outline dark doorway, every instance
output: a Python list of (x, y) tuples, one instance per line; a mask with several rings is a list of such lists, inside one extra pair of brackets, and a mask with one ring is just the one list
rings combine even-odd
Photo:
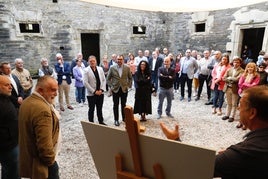
[(91, 54), (92, 55), (96, 56), (98, 65), (100, 62), (100, 57), (99, 40), (99, 34), (97, 33), (81, 33), (81, 39), (82, 53), (85, 60), (88, 60), (88, 58)]
[(242, 50), (240, 51), (243, 51), (245, 45), (249, 46), (248, 47), (248, 49), (250, 49), (252, 53), (252, 57), (251, 57), (256, 63), (257, 58), (259, 53), (262, 48), (264, 34), (265, 28), (253, 28), (251, 29), (244, 29), (244, 32), (242, 46)]

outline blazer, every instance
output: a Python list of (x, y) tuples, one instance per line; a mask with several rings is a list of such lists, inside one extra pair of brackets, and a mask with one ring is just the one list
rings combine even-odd
[(127, 64), (122, 64), (122, 75), (120, 78), (119, 73), (117, 67), (118, 69), (118, 64), (111, 66), (108, 73), (107, 78), (107, 82), (113, 92), (116, 93), (118, 92), (120, 87), (125, 94), (127, 91), (129, 90), (127, 89), (132, 87), (132, 75), (130, 71), (130, 69)]
[(228, 69), (223, 78), (223, 81), (225, 81), (225, 86), (224, 84), (223, 92), (227, 92), (226, 91), (228, 87), (228, 86), (232, 88), (232, 92), (236, 94), (238, 94), (238, 83), (239, 79), (243, 73), (244, 71), (245, 70), (241, 67), (238, 67), (236, 70), (235, 74), (233, 75), (234, 68), (233, 67), (229, 69)]
[(159, 57), (157, 57), (156, 64), (155, 63), (155, 67), (153, 70), (152, 67), (153, 57), (150, 57), (148, 61), (150, 70), (156, 72), (154, 73), (158, 73), (158, 68), (160, 68), (161, 67), (163, 63), (163, 59)]
[(14, 80), (17, 86), (18, 92), (18, 94), (16, 91), (13, 85), (12, 86), (12, 90), (10, 98), (11, 101), (17, 109), (18, 107), (19, 109), (20, 105), (18, 102), (18, 97), (20, 97), (24, 98), (24, 91), (20, 83), (18, 77), (12, 74), (11, 75), (11, 76)]
[[(94, 96), (95, 90), (96, 92), (96, 88), (97, 82), (94, 73), (91, 67), (89, 65), (85, 70), (85, 72), (83, 77), (83, 81), (85, 88), (86, 86), (88, 96)], [(98, 73), (100, 81), (100, 88), (103, 92), (106, 88), (106, 80), (104, 72), (102, 68), (103, 67), (96, 66)]]
[(55, 112), (49, 104), (37, 93), (35, 91), (32, 95), (25, 99), (20, 108), (19, 115), (19, 149), (20, 153), (19, 158), (19, 162), (20, 176), (22, 177), (38, 179), (43, 179), (48, 178), (48, 167), (55, 163), (56, 150), (55, 149), (58, 141), (59, 131), (59, 120)]
[[(218, 84), (219, 86), (218, 85), (218, 90), (223, 90), (225, 83), (225, 81), (223, 81), (223, 78), (227, 70), (231, 67), (229, 63), (227, 66), (223, 65), (223, 67), (220, 72), (219, 76), (220, 80)], [(213, 68), (212, 73), (212, 78), (211, 89), (214, 90), (216, 84), (215, 82), (217, 79), (217, 70), (220, 66), (220, 63), (218, 64)]]
[[(67, 84), (71, 84), (72, 80), (71, 82), (71, 71), (70, 64), (66, 62), (63, 63), (63, 66), (63, 67), (59, 67), (61, 66), (60, 65), (59, 63), (55, 64), (55, 70), (57, 74), (57, 80), (59, 85), (61, 85), (62, 84), (63, 76), (67, 76), (66, 77)], [(63, 72), (63, 68), (64, 67), (64, 70)]]
[[(190, 57), (189, 61), (190, 59), (187, 69), (187, 73), (186, 71), (187, 76), (189, 79), (193, 79), (194, 75), (197, 71), (198, 69), (198, 65), (196, 59), (192, 57)], [(186, 57), (182, 57), (184, 58), (181, 58), (180, 63), (180, 75), (179, 75), (180, 77), (183, 69), (183, 66), (186, 62)]]
[[(73, 73), (72, 73), (75, 80), (75, 87), (84, 87), (83, 80), (83, 74), (81, 72), (80, 68), (77, 66), (76, 65), (73, 69)], [(82, 68), (81, 66), (82, 70), (84, 70), (83, 67)]]

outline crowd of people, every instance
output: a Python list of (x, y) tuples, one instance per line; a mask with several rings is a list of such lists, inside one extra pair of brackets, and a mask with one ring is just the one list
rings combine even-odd
[[(247, 89), (257, 86), (267, 86), (268, 60), (268, 53), (261, 52), (257, 62), (248, 62), (237, 56), (230, 60), (228, 53), (223, 54), (219, 51), (210, 51), (205, 49), (203, 53), (188, 49), (184, 53), (178, 53), (176, 56), (169, 52), (167, 48), (163, 48), (163, 53), (157, 48), (150, 54), (150, 50), (138, 50), (137, 56), (129, 52), (127, 56), (112, 54), (110, 61), (105, 54), (98, 66), (96, 56), (90, 56), (86, 61), (80, 52), (70, 63), (64, 60), (62, 54), (56, 53), (53, 67), (45, 57), (40, 60), (41, 67), (38, 71), (39, 78), (33, 92), (33, 82), (29, 70), (25, 69), (23, 60), (19, 58), (14, 61), (15, 67), (12, 71), (10, 62), (2, 62), (0, 66), (0, 88), (1, 108), (6, 110), (1, 112), (1, 137), (0, 160), (2, 167), (2, 178), (18, 178), (18, 176), (32, 178), (59, 178), (56, 157), (60, 142), (60, 130), (59, 125), (60, 113), (55, 109), (56, 105), (55, 97), (58, 93), (58, 105), (61, 112), (65, 112), (65, 107), (70, 110), (74, 110), (70, 100), (70, 86), (74, 80), (76, 107), (88, 105), (88, 122), (94, 122), (94, 116), (95, 106), (99, 124), (106, 125), (102, 112), (102, 108), (105, 101), (105, 93), (113, 99), (114, 126), (120, 126), (119, 106), (120, 102), (121, 120), (125, 120), (124, 108), (126, 104), (129, 90), (135, 90), (134, 114), (140, 114), (140, 121), (147, 121), (146, 115), (152, 114), (151, 96), (158, 97), (157, 119), (162, 118), (164, 101), (166, 97), (165, 115), (169, 118), (174, 118), (171, 111), (173, 100), (192, 102), (193, 96), (195, 101), (199, 101), (204, 94), (202, 94), (204, 83), (206, 82), (207, 101), (204, 105), (212, 105), (212, 114), (222, 116), (222, 120), (235, 121), (236, 114), (240, 100), (247, 93)], [(239, 120), (237, 128), (254, 130), (245, 121)], [(175, 100), (174, 93), (179, 93), (180, 88), (180, 98)], [(226, 111), (221, 110), (225, 101), (227, 105)], [(187, 98), (185, 98), (185, 83), (187, 87)]]

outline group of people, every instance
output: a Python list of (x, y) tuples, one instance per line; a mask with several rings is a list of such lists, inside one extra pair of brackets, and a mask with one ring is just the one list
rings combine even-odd
[[(67, 108), (73, 110), (69, 97), (71, 82), (74, 77), (76, 90), (75, 94), (77, 103), (83, 106), (87, 98), (88, 104), (88, 120), (94, 123), (94, 112), (96, 107), (98, 122), (102, 125), (106, 125), (103, 118), (102, 109), (104, 101), (104, 92), (108, 91), (113, 100), (114, 125), (119, 126), (119, 105), (121, 101), (121, 119), (125, 120), (124, 109), (126, 105), (129, 89), (135, 88), (134, 114), (140, 114), (140, 121), (146, 121), (146, 115), (152, 114), (151, 96), (158, 96), (157, 119), (162, 118), (164, 98), (167, 100), (165, 111), (168, 118), (174, 118), (171, 112), (172, 102), (175, 93), (181, 88), (180, 101), (185, 100), (185, 82), (188, 90), (187, 102), (192, 101), (192, 85), (194, 80), (194, 92), (196, 96), (195, 101), (200, 100), (204, 83), (206, 81), (208, 102), (205, 104), (213, 104), (212, 114), (222, 115), (222, 107), (224, 100), (224, 94), (226, 94), (227, 108), (222, 120), (234, 121), (238, 103), (245, 110), (250, 109), (252, 113), (247, 112), (248, 116), (240, 113), (240, 122), (237, 127), (253, 130), (258, 129), (252, 121), (248, 122), (245, 118), (257, 118), (259, 124), (266, 126), (265, 117), (265, 110), (257, 105), (267, 104), (253, 95), (253, 91), (247, 89), (266, 90), (266, 88), (253, 88), (254, 86), (267, 84), (267, 76), (268, 54), (264, 54), (258, 66), (252, 62), (248, 63), (244, 70), (241, 66), (242, 58), (234, 57), (230, 64), (229, 54), (223, 54), (219, 51), (212, 52), (212, 56), (208, 50), (203, 51), (203, 57), (194, 50), (186, 49), (185, 56), (180, 53), (174, 58), (172, 54), (168, 52), (167, 48), (163, 49), (162, 55), (157, 47), (151, 55), (147, 49), (144, 54), (140, 49), (137, 57), (130, 53), (126, 59), (123, 55), (113, 54), (109, 63), (107, 56), (104, 56), (100, 66), (97, 65), (97, 60), (95, 56), (90, 56), (87, 61), (83, 59), (83, 55), (78, 53), (71, 63), (64, 61), (62, 54), (56, 53), (54, 68), (50, 66), (46, 58), (41, 58), (41, 66), (38, 72), (40, 77), (32, 93), (33, 82), (29, 71), (23, 67), (23, 59), (15, 59), (15, 69), (11, 71), (11, 64), (3, 61), (0, 66), (0, 104), (2, 109), (1, 116), (1, 137), (0, 160), (2, 167), (2, 178), (18, 178), (18, 162), (21, 177), (36, 178), (59, 178), (56, 156), (59, 150), (60, 136), (60, 130), (59, 123), (60, 115), (55, 108), (55, 98), (59, 92), (59, 107), (61, 112), (65, 111), (63, 100), (64, 94)], [(266, 100), (266, 92), (260, 92)], [(163, 131), (169, 131), (162, 124)], [(179, 133), (173, 131), (179, 138)], [(257, 100), (252, 102), (248, 99)]]

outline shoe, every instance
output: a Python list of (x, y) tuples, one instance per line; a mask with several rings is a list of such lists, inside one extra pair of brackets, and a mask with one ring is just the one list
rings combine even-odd
[(198, 97), (194, 100), (196, 101), (200, 100), (200, 97)]
[(82, 107), (85, 105), (82, 103), (80, 103), (79, 106)]
[(145, 117), (146, 116), (141, 116), (140, 121), (143, 122), (147, 121)]
[(226, 116), (222, 117), (222, 120), (226, 120), (229, 119), (229, 116)]
[(229, 122), (233, 122), (234, 120), (234, 118), (230, 117), (228, 121)]
[(212, 114), (216, 114), (217, 113), (215, 109), (214, 111), (213, 109)]
[(214, 103), (210, 101), (208, 102), (206, 102), (205, 105), (212, 105)]
[(221, 116), (222, 114), (221, 110), (220, 112), (219, 110), (217, 113), (218, 116)]
[(171, 114), (167, 114), (167, 115), (169, 118), (173, 118), (175, 117)]
[(237, 124), (236, 128), (241, 128), (243, 126), (240, 122), (239, 124)]
[(189, 98), (188, 96), (188, 102), (192, 101), (191, 100), (190, 96)]
[(155, 97), (158, 95), (156, 94), (158, 93), (154, 92), (151, 94)]
[(104, 125), (108, 125), (103, 122), (99, 122), (99, 124)]
[(160, 119), (161, 117), (160, 113), (159, 115), (158, 113), (157, 119)]
[(242, 128), (244, 130), (248, 129), (243, 125)]
[(75, 109), (71, 106), (67, 106), (68, 109), (72, 110)]
[(184, 97), (180, 97), (180, 101), (184, 100)]
[(119, 126), (120, 125), (118, 121), (116, 120), (114, 123), (115, 126)]
[(62, 111), (65, 111), (64, 107), (60, 107), (61, 112)]

